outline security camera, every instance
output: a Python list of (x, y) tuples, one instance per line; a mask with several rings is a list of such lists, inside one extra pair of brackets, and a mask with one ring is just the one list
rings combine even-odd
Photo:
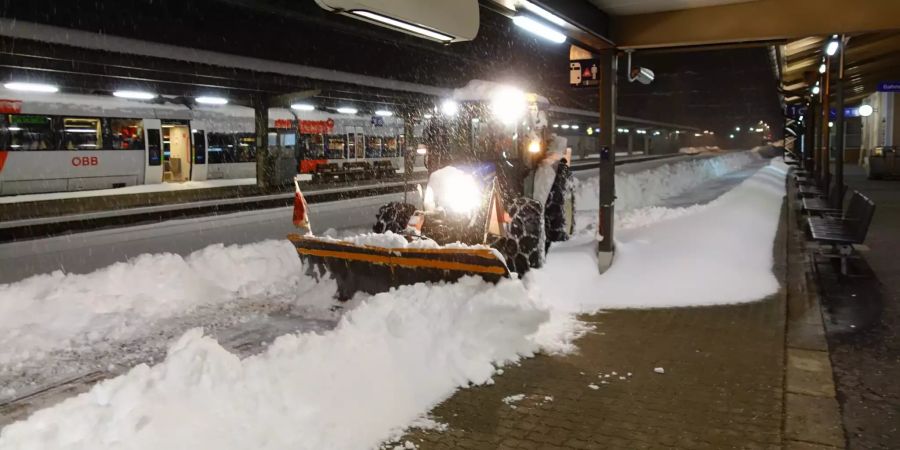
[(631, 59), (632, 50), (627, 51), (628, 59), (628, 66), (629, 70), (628, 77), (629, 82), (637, 81), (644, 85), (648, 85), (654, 80), (655, 76), (654, 72), (648, 68), (636, 66), (632, 66)]
[(647, 85), (654, 81), (655, 75), (653, 71), (647, 68), (643, 67), (632, 67), (629, 79), (629, 81), (637, 81), (642, 84)]

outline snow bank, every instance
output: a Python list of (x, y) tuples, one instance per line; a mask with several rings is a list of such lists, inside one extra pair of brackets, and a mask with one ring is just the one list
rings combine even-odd
[(734, 303), (758, 300), (778, 291), (779, 284), (772, 271), (773, 263), (772, 245), (777, 231), (785, 189), (786, 166), (780, 160), (774, 162), (709, 204), (668, 211), (664, 208), (644, 210), (652, 219), (635, 219), (641, 226), (622, 230), (616, 236), (617, 252), (613, 266), (601, 276), (596, 270), (595, 243), (593, 236), (585, 233), (566, 243), (552, 248), (544, 268), (529, 274), (529, 281), (541, 286), (566, 286), (565, 290), (544, 288), (540, 297), (549, 307), (570, 312), (593, 312), (600, 309), (687, 306)]
[[(705, 182), (742, 168), (755, 161), (760, 161), (760, 156), (755, 152), (742, 151), (718, 156), (672, 163), (663, 165), (656, 168), (634, 173), (616, 173), (616, 211), (620, 212), (642, 207), (658, 205), (663, 199), (683, 193)], [(599, 177), (593, 177), (576, 184), (576, 205), (580, 211), (597, 211), (599, 202)]]
[[(87, 347), (101, 340), (122, 340), (132, 338), (152, 328), (153, 322), (186, 313), (199, 306), (222, 304), (240, 298), (263, 297), (283, 297), (292, 301), (301, 301), (303, 293), (315, 286), (312, 280), (302, 276), (302, 268), (293, 245), (287, 241), (266, 241), (242, 246), (213, 245), (184, 257), (173, 254), (148, 254), (87, 274), (67, 274), (61, 271), (31, 277), (15, 283), (0, 285), (0, 368), (30, 358), (40, 358), (42, 353), (60, 349), (77, 349)], [(329, 297), (320, 296), (302, 300), (327, 302)]]
[(280, 337), (264, 353), (241, 360), (197, 329), (187, 333), (172, 345), (164, 362), (152, 367), (140, 364), (125, 375), (96, 385), (91, 391), (34, 414), (28, 420), (9, 425), (0, 432), (0, 449), (208, 448), (225, 449), (271, 448), (322, 449), (371, 449), (461, 387), (490, 382), (498, 364), (516, 361), (544, 348), (537, 331), (551, 316), (536, 306), (520, 281), (506, 280), (495, 287), (475, 278), (466, 278), (453, 285), (414, 285), (374, 296), (346, 314), (334, 330), (321, 334), (293, 334)]

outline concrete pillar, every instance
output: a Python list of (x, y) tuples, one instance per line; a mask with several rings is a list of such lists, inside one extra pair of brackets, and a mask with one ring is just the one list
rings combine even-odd
[(834, 189), (829, 192), (829, 200), (832, 206), (838, 209), (842, 208), (842, 192), (844, 181), (844, 150), (845, 142), (844, 138), (845, 130), (844, 97), (844, 86), (843, 82), (844, 74), (844, 47), (847, 41), (841, 35), (841, 44), (839, 48), (838, 65), (838, 77), (836, 85), (836, 111), (837, 115), (835, 123), (835, 154)]
[[(599, 201), (599, 228), (598, 232), (602, 238), (598, 243), (598, 267), (601, 273), (607, 270), (612, 264), (615, 252), (613, 227), (614, 221), (615, 181), (615, 144), (616, 128), (615, 124), (617, 60), (615, 50), (608, 50), (601, 53), (600, 57), (601, 65), (601, 78), (599, 98), (600, 128)], [(629, 151), (631, 146), (631, 137), (629, 133)]]
[(274, 186), (274, 165), (268, 147), (268, 114), (269, 102), (264, 96), (256, 95), (251, 99), (255, 114), (256, 156), (256, 165), (257, 185), (264, 189)]

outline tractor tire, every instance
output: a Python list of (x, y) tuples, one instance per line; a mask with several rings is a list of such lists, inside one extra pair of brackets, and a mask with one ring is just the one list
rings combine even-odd
[(574, 232), (575, 195), (574, 190), (574, 179), (567, 163), (563, 160), (558, 163), (557, 173), (545, 204), (544, 212), (545, 216), (545, 232), (546, 238), (545, 245), (547, 250), (552, 242), (559, 242), (568, 240)]
[(395, 233), (400, 233), (406, 229), (410, 218), (414, 213), (416, 209), (414, 205), (400, 202), (391, 202), (382, 206), (376, 215), (376, 222), (372, 229), (376, 233), (384, 233), (388, 231)]
[(507, 236), (501, 237), (489, 244), (504, 256), (508, 269), (512, 272), (516, 272), (521, 276), (531, 268), (543, 267), (545, 248), (545, 230), (543, 209), (540, 203), (535, 200), (527, 198), (516, 198), (508, 208), (508, 212), (511, 218), (508, 228)]

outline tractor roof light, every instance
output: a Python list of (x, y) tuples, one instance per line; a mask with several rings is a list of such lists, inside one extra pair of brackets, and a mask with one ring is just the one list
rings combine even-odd
[(491, 103), (491, 109), (495, 116), (503, 123), (509, 125), (515, 123), (526, 114), (528, 106), (527, 99), (524, 92), (514, 87), (505, 86), (495, 91)]

